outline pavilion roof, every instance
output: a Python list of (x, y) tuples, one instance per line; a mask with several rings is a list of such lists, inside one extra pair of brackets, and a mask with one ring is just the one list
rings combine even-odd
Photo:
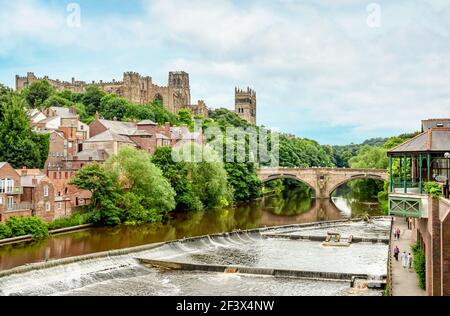
[(388, 154), (413, 153), (428, 152), (450, 152), (450, 128), (431, 128), (426, 131), (407, 141), (395, 147), (388, 151)]

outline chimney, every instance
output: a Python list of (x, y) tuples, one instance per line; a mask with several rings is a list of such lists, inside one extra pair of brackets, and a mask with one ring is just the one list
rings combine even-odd
[(171, 137), (170, 128), (171, 127), (169, 122), (166, 122), (164, 126), (164, 133), (162, 134), (166, 134), (164, 135), (170, 138)]
[(27, 168), (26, 167), (22, 167), (21, 174), (22, 176), (26, 176), (27, 174)]

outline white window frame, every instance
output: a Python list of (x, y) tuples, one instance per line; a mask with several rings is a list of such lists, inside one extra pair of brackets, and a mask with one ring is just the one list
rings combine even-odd
[(48, 197), (49, 195), (49, 186), (47, 185), (45, 185), (43, 189), (44, 197)]
[(57, 202), (57, 208), (60, 209), (62, 208), (62, 202)]
[(45, 205), (45, 211), (47, 212), (51, 211), (51, 203), (50, 202), (46, 202)]
[(3, 205), (3, 198), (4, 197), (0, 196), (0, 205)]
[(14, 198), (12, 196), (8, 196), (7, 199), (7, 207), (10, 207), (14, 205)]

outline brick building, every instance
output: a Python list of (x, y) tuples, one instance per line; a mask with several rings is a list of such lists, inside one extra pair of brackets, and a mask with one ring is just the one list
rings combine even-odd
[(4, 222), (11, 217), (31, 216), (35, 215), (45, 220), (49, 221), (55, 218), (59, 205), (55, 208), (55, 188), (53, 182), (44, 174), (40, 170), (32, 169), (14, 169), (9, 163), (3, 162), (0, 165), (0, 222)]

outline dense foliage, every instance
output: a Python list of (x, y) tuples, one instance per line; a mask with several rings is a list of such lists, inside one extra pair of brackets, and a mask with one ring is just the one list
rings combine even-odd
[(62, 229), (60, 228), (72, 227), (86, 224), (90, 223), (90, 214), (86, 213), (87, 214), (75, 213), (70, 216), (57, 219), (47, 224), (49, 230)]
[(12, 217), (6, 220), (5, 224), (0, 224), (0, 239), (23, 236), (26, 235), (32, 235), (36, 239), (45, 238), (48, 234), (48, 228), (46, 223), (41, 219), (32, 215), (31, 217)]
[(119, 150), (118, 154), (109, 158), (104, 165), (92, 164), (81, 169), (72, 181), (78, 188), (91, 191), (92, 195), (89, 211), (93, 222), (108, 225), (115, 225), (121, 223), (137, 224), (142, 223), (160, 221), (166, 216), (168, 212), (175, 208), (174, 191), (159, 169), (152, 163), (149, 154), (131, 147), (125, 146)]
[(4, 161), (8, 162), (15, 168), (21, 168), (25, 166), (29, 168), (43, 168), (45, 162), (48, 154), (48, 144), (49, 140), (48, 135), (37, 134), (32, 131), (30, 125), (27, 115), (19, 98), (15, 97), (11, 97), (9, 101), (0, 105), (1, 109), (0, 126), (0, 161)]
[(430, 196), (434, 198), (438, 198), (443, 195), (443, 192), (442, 187), (439, 183), (435, 182), (427, 182), (426, 184), (425, 182), (424, 188), (425, 192), (427, 192)]
[(411, 246), (411, 251), (412, 249), (414, 259), (413, 263), (414, 269), (418, 276), (418, 285), (421, 289), (425, 289), (426, 287), (426, 259), (424, 250), (421, 248), (419, 244), (415, 244)]
[(172, 158), (172, 149), (169, 147), (159, 147), (152, 157), (152, 162), (161, 169), (164, 176), (169, 182), (176, 193), (175, 197), (176, 207), (176, 211), (181, 211), (202, 210), (203, 205), (199, 197), (194, 193), (191, 182), (188, 178), (188, 169), (186, 163), (182, 162), (174, 162)]

